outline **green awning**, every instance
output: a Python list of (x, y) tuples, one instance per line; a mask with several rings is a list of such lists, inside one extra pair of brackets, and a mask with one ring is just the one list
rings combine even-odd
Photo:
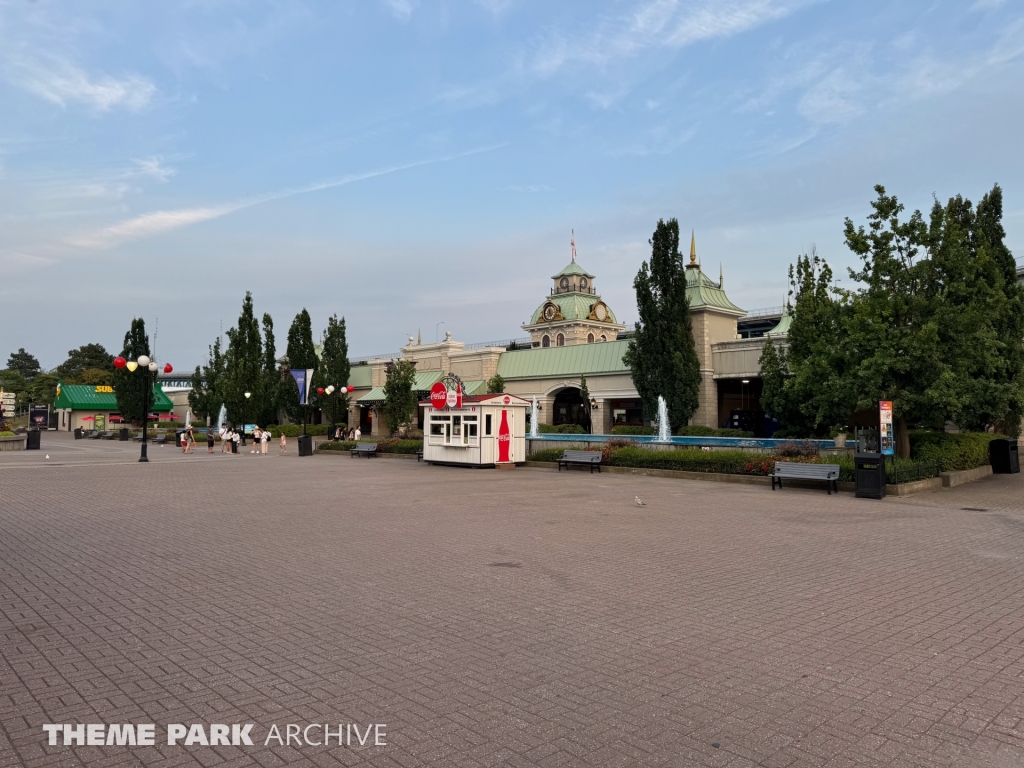
[[(115, 412), (118, 410), (115, 391), (109, 387), (89, 385), (71, 385), (59, 384), (59, 392), (54, 403), (54, 409), (62, 409)], [(153, 401), (149, 410), (155, 412), (168, 412), (172, 410), (173, 404), (163, 391), (162, 387), (158, 383), (153, 386)]]

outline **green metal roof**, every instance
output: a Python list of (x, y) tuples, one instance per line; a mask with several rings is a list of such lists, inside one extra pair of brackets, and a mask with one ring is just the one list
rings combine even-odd
[(687, 267), (685, 271), (687, 284), (686, 293), (688, 302), (691, 309), (704, 308), (718, 309), (741, 314), (745, 314), (745, 310), (741, 309), (730, 301), (721, 286), (713, 281), (703, 273), (699, 266), (692, 265)]
[(597, 343), (504, 352), (499, 359), (498, 374), (506, 380), (613, 373), (630, 372), (622, 358), (628, 346), (628, 341), (598, 342)]
[(593, 279), (594, 276), (588, 273), (576, 262), (572, 261), (558, 273), (551, 278), (553, 279), (557, 279), (564, 276), (581, 275)]
[[(67, 385), (60, 383), (60, 394), (55, 398), (54, 409), (88, 410), (118, 412), (115, 392), (97, 392), (97, 387), (93, 385)], [(153, 388), (153, 401), (150, 410), (156, 412), (168, 412), (172, 410), (173, 405), (159, 384), (155, 384)]]
[[(437, 371), (417, 372), (417, 377), (413, 389), (418, 392), (427, 392), (433, 384), (440, 380), (444, 374)], [(385, 398), (383, 385), (375, 388), (360, 398), (356, 402), (367, 404), (377, 402), (382, 402)], [(463, 381), (464, 394), (469, 395), (482, 394), (486, 392), (486, 381)]]
[(784, 310), (779, 323), (766, 334), (768, 336), (780, 336), (788, 334), (792, 321), (792, 313), (788, 310)]
[[(599, 296), (574, 292), (551, 296), (542, 303), (531, 316), (530, 325), (543, 322), (541, 315), (544, 306), (550, 301), (558, 306), (564, 320), (582, 320), (588, 317), (594, 304), (601, 300)], [(614, 324), (618, 322), (611, 308), (606, 305), (608, 313), (606, 322)]]
[(372, 382), (372, 373), (371, 366), (367, 365), (355, 365), (350, 368), (350, 374), (347, 384), (358, 389), (370, 387)]

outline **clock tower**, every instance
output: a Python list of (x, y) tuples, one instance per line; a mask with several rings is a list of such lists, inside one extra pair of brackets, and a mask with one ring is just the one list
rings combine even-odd
[(572, 262), (551, 278), (553, 282), (549, 296), (534, 312), (529, 322), (521, 327), (530, 333), (533, 348), (541, 348), (613, 341), (626, 326), (618, 323), (612, 310), (603, 302), (594, 285), (594, 276), (588, 273), (575, 261), (575, 247)]

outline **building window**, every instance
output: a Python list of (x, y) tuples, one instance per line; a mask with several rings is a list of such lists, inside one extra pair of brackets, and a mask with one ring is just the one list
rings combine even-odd
[(607, 339), (606, 335), (602, 334), (600, 337), (600, 341), (604, 342), (608, 340)]
[(550, 347), (550, 338), (547, 334), (542, 337), (541, 345), (544, 349)]
[(594, 343), (595, 339), (594, 334), (590, 333), (587, 338), (587, 343)]
[(556, 335), (556, 346), (560, 347), (565, 345), (564, 344), (564, 335), (560, 333)]

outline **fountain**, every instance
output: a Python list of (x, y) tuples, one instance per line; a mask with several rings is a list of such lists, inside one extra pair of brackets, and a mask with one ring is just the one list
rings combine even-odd
[(657, 442), (666, 443), (672, 442), (671, 437), (671, 431), (666, 402), (662, 396), (658, 396), (658, 431)]
[(226, 406), (222, 404), (219, 411), (218, 416), (213, 428), (216, 431), (220, 429), (222, 425), (226, 424), (227, 418)]
[(530, 435), (531, 439), (536, 439), (538, 436), (539, 409), (537, 399), (534, 395), (532, 401)]
[(190, 409), (186, 412), (186, 416), (184, 425), (186, 429), (191, 426), (191, 411)]

